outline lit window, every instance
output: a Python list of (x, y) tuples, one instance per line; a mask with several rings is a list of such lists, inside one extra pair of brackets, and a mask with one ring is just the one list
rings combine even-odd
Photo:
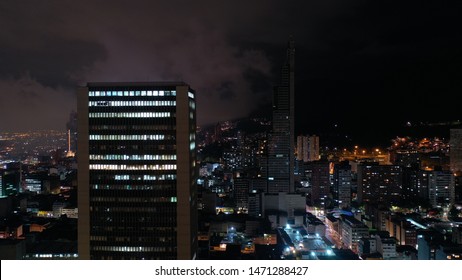
[(101, 113), (89, 113), (89, 118), (144, 118), (148, 117), (155, 118), (159, 118), (170, 117), (170, 112), (103, 112)]

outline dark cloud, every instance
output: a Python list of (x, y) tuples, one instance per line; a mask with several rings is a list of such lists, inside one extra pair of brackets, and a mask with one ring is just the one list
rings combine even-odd
[(0, 80), (0, 131), (30, 131), (44, 129), (65, 129), (65, 124), (71, 111), (75, 106), (74, 96), (67, 90), (61, 87), (56, 88), (45, 86), (30, 77), (26, 76), (19, 79), (6, 79)]
[[(42, 1), (1, 1), (0, 7), (0, 97), (4, 108), (6, 102), (10, 104), (6, 110), (0, 110), (0, 120), (15, 112), (22, 112), (28, 121), (19, 120), (22, 114), (16, 114), (19, 123), (33, 123), (33, 127), (52, 127), (63, 129), (71, 109), (75, 108), (75, 86), (91, 81), (115, 81), (182, 80), (190, 84), (198, 93), (198, 118), (200, 125), (245, 116), (258, 107), (271, 101), (272, 87), (278, 83), (280, 67), (284, 60), (286, 43), (289, 35), (293, 35), (296, 43), (296, 124), (299, 132), (315, 132), (329, 126), (330, 122), (357, 123), (359, 119), (368, 125), (380, 117), (398, 122), (403, 118), (453, 118), (456, 114), (455, 102), (450, 102), (448, 109), (430, 114), (428, 108), (444, 108), (443, 103), (433, 102), (434, 96), (449, 96), (460, 91), (462, 50), (461, 34), (458, 30), (460, 3), (400, 1), (346, 1), (341, 0), (307, 1), (219, 1), (207, 0), (196, 2), (176, 0), (162, 1), (86, 1)], [(412, 109), (417, 99), (423, 109)], [(0, 130), (12, 128), (1, 121)], [(363, 101), (377, 106), (360, 106)], [(42, 109), (48, 114), (34, 115)], [(35, 101), (32, 96), (47, 102)], [(23, 110), (26, 102), (29, 110)], [(25, 95), (31, 100), (23, 101)]]
[(251, 92), (254, 94), (260, 94), (270, 92), (272, 91), (272, 86), (271, 82), (266, 75), (265, 75), (261, 72), (254, 69), (248, 69), (243, 72), (243, 75), (247, 82), (249, 83)]
[[(271, 66), (263, 50), (253, 49), (243, 50), (231, 44), (225, 27), (236, 20), (228, 16), (229, 22), (220, 20), (220, 13), (227, 14), (226, 9), (216, 5), (208, 10), (188, 3), (186, 8), (184, 1), (136, 1), (132, 2), (120, 1), (103, 2), (95, 1), (70, 1), (48, 2), (44, 6), (34, 5), (31, 0), (11, 3), (2, 3), (0, 25), (12, 27), (0, 31), (3, 47), (0, 52), (0, 60), (4, 66), (0, 71), (0, 77), (7, 81), (0, 90), (4, 95), (8, 84), (8, 95), (22, 96), (20, 90), (22, 80), (33, 80), (36, 87), (29, 87), (28, 92), (47, 101), (49, 90), (58, 90), (62, 92), (62, 96), (69, 99), (67, 103), (72, 107), (75, 103), (73, 95), (76, 86), (91, 81), (116, 81), (183, 80), (196, 89), (201, 110), (198, 114), (199, 124), (210, 123), (236, 117), (243, 117), (255, 108), (255, 99), (259, 97), (251, 92), (250, 82), (242, 74), (247, 70), (256, 71), (269, 78)], [(56, 117), (54, 124), (57, 129), (63, 127), (68, 113)], [(45, 127), (45, 120), (39, 116), (32, 118), (37, 127)], [(10, 103), (17, 109), (27, 115), (18, 103)], [(51, 102), (41, 105), (47, 109), (53, 106)], [(0, 129), (6, 129), (7, 125), (1, 124)], [(186, 9), (178, 9), (183, 5)], [(239, 110), (234, 109), (239, 105)]]
[(235, 98), (235, 94), (232, 89), (234, 86), (232, 82), (226, 81), (224, 82), (223, 82), (217, 90), (217, 92), (222, 100), (230, 100), (234, 98)]
[(49, 35), (44, 35), (41, 39), (41, 43), (33, 49), (16, 46), (5, 47), (0, 50), (0, 61), (5, 67), (0, 68), (0, 77), (7, 78), (20, 78), (27, 74), (41, 84), (54, 87), (61, 86), (71, 87), (76, 85), (76, 81), (72, 79), (76, 73), (84, 72), (91, 68), (96, 61), (100, 60), (104, 60), (106, 56), (104, 47), (95, 43), (76, 40), (68, 40), (61, 38), (50, 37)]

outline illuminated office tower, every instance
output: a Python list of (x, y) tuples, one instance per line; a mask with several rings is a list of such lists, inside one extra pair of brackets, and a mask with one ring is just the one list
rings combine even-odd
[(275, 87), (273, 99), (273, 128), (268, 149), (268, 173), (267, 177), (268, 183), (268, 193), (289, 192), (294, 192), (294, 58), (295, 52), (294, 41), (290, 38), (288, 44), (286, 61), (281, 70), (281, 81), (279, 86)]
[(80, 259), (195, 259), (197, 249), (196, 158), (195, 138), (196, 128), (195, 92), (186, 83), (88, 83), (86, 87), (80, 87), (78, 94), (78, 206), (79, 212), (78, 247)]

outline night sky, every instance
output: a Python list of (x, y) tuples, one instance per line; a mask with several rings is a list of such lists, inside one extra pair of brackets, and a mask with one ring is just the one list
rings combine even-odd
[(361, 137), (358, 131), (386, 137), (393, 129), (409, 121), (413, 124), (423, 121), (447, 121), (461, 119), (462, 104), (455, 99), (462, 93), (462, 22), (460, 1), (377, 1), (313, 0), (287, 1), (256, 0), (246, 1), (179, 1), (175, 0), (161, 1), (81, 1), (24, 1), (0, 1), (0, 131), (21, 131), (41, 129), (64, 129), (71, 110), (76, 109), (75, 88), (88, 82), (105, 81), (184, 81), (197, 91), (199, 126), (244, 116), (271, 103), (272, 89), (279, 81), (279, 71), (284, 59), (288, 37), (292, 34), (296, 48), (296, 132), (314, 134), (336, 129), (357, 138)]

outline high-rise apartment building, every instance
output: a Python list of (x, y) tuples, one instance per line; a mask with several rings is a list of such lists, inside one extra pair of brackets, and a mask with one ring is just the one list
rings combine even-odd
[(234, 179), (234, 197), (236, 205), (236, 207), (240, 210), (242, 210), (247, 211), (248, 205), (250, 186), (250, 179), (246, 178), (239, 177)]
[(333, 182), (332, 191), (335, 204), (342, 208), (351, 206), (351, 194), (352, 174), (351, 167), (347, 161), (346, 161), (335, 164), (334, 167)]
[(274, 88), (273, 105), (273, 127), (268, 150), (268, 161), (267, 165), (268, 171), (267, 176), (269, 193), (288, 192), (294, 192), (294, 100), (294, 59), (295, 51), (294, 42), (291, 38), (288, 43), (286, 60), (281, 70), (281, 78), (280, 85)]
[(319, 136), (313, 135), (312, 134), (309, 138), (308, 155), (308, 160), (311, 161), (315, 161), (320, 159), (319, 144)]
[(311, 203), (316, 206), (325, 208), (326, 202), (331, 190), (330, 187), (330, 167), (328, 161), (313, 161), (305, 164), (305, 172), (308, 173), (307, 176), (310, 183), (311, 191)]
[(4, 169), (0, 171), (0, 187), (1, 193), (0, 191), (0, 196), (6, 196), (15, 195), (24, 191), (22, 182), (23, 180), (23, 166), (21, 162), (11, 162), (4, 165)]
[(299, 135), (301, 136), (297, 136), (297, 140), (296, 144), (297, 144), (296, 152), (297, 158), (296, 156), (297, 161), (301, 161), (306, 162), (308, 161), (308, 147), (309, 145), (308, 140), (308, 136)]
[(431, 204), (435, 207), (443, 205), (450, 205), (454, 203), (455, 197), (455, 178), (453, 173), (449, 171), (440, 171), (436, 170), (429, 173), (428, 188), (429, 199)]
[(417, 186), (418, 198), (421, 199), (429, 199), (429, 181), (431, 176), (429, 175), (434, 171), (423, 170), (419, 170), (417, 176)]
[(311, 136), (298, 136), (297, 139), (297, 160), (305, 162), (311, 161), (315, 161), (320, 159), (319, 148), (319, 136), (313, 135)]
[(196, 134), (196, 109), (195, 92), (187, 84), (180, 82), (154, 83), (90, 83), (78, 90), (78, 200), (79, 216), (78, 241), (79, 259), (194, 259), (197, 251), (197, 225), (196, 184), (197, 177), (195, 140)]
[(462, 128), (452, 128), (454, 129), (450, 129), (450, 167), (451, 171), (459, 175), (459, 176), (462, 175)]
[(408, 167), (410, 166), (402, 166), (402, 189), (403, 199), (409, 201), (411, 201), (419, 197), (419, 191), (423, 191), (419, 188), (419, 174), (424, 170), (420, 170), (417, 166)]
[(380, 165), (376, 163), (363, 163), (358, 166), (357, 178), (358, 188), (358, 201), (363, 202), (370, 202), (374, 203), (381, 202), (396, 202), (402, 200), (402, 167), (397, 165)]

